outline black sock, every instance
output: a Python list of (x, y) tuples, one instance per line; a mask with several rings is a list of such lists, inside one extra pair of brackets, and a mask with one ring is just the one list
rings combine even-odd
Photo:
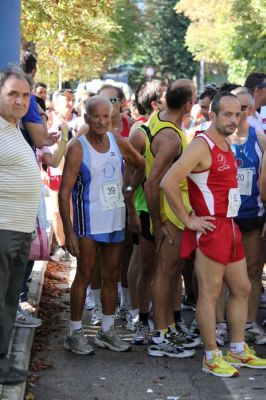
[(144, 325), (148, 325), (148, 313), (139, 313), (139, 321), (143, 323)]
[(179, 310), (175, 311), (174, 312), (174, 322), (177, 323), (181, 322), (181, 311)]

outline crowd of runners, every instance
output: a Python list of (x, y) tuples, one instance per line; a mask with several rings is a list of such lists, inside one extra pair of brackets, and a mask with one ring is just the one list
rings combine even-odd
[[(44, 184), (49, 188), (54, 230), (57, 245), (51, 257), (52, 261), (76, 261), (76, 272), (70, 294), (70, 328), (64, 343), (65, 348), (75, 354), (92, 354), (94, 348), (82, 330), (83, 308), (91, 311), (91, 325), (100, 326), (93, 343), (97, 346), (122, 353), (135, 345), (146, 345), (149, 356), (191, 358), (202, 343), (205, 348), (202, 371), (221, 377), (230, 377), (239, 375), (237, 367), (266, 368), (266, 360), (258, 357), (248, 342), (266, 345), (266, 333), (257, 320), (258, 308), (266, 304), (262, 282), (265, 253), (263, 238), (266, 234), (265, 218), (266, 182), (266, 73), (250, 73), (243, 86), (230, 83), (207, 85), (199, 95), (194, 84), (190, 79), (178, 79), (173, 82), (155, 79), (141, 83), (136, 90), (134, 100), (127, 101), (121, 88), (113, 84), (104, 84), (97, 93), (85, 91), (77, 98), (71, 89), (60, 90), (48, 98), (46, 84), (38, 82), (34, 87), (34, 93), (27, 98), (29, 109), (20, 110), (20, 115), (10, 119), (5, 101), (11, 81), (15, 85), (12, 108), (18, 107), (29, 74), (34, 77), (36, 70), (36, 60), (31, 53), (23, 52), (21, 60), (22, 70), (14, 67), (2, 72), (0, 91), (0, 127), (3, 132), (9, 123), (29, 143)], [(27, 224), (27, 245), (24, 251), (25, 272), (18, 281), (16, 289), (3, 286), (0, 313), (4, 317), (7, 304), (11, 303), (8, 327), (0, 321), (0, 370), (4, 371), (2, 380), (12, 384), (22, 382), (25, 376), (7, 362), (8, 341), (14, 318), (16, 326), (38, 327), (42, 321), (32, 316), (36, 305), (29, 299), (27, 285), (34, 262), (27, 260), (32, 224)], [(0, 211), (1, 231), (24, 232), (25, 217), (18, 221), (21, 211), (12, 216), (15, 201), (14, 192), (10, 197), (10, 210)], [(121, 339), (115, 328), (115, 319), (123, 320), (126, 329), (132, 332), (132, 343)], [(35, 184), (25, 189), (32, 192), (31, 214), (37, 213), (36, 197), (40, 196), (36, 177)], [(5, 178), (0, 190), (0, 210), (6, 206), (5, 190), (11, 182)], [(181, 312), (187, 308), (196, 311), (191, 326), (187, 326)], [(43, 201), (38, 213), (38, 224), (47, 227)], [(13, 178), (21, 179), (18, 162)], [(229, 346), (225, 355), (217, 346)], [(0, 250), (3, 265), (8, 263)]]

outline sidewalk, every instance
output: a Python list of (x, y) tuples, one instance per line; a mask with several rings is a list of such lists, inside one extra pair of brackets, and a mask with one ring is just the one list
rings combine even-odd
[[(28, 369), (31, 352), (31, 349), (34, 337), (35, 329), (29, 328), (14, 328), (12, 334), (10, 345), (9, 354), (15, 361), (15, 366), (22, 369)], [(30, 297), (37, 301), (39, 303), (41, 296), (42, 288), (47, 262), (41, 261), (36, 261), (34, 264), (34, 268), (31, 275), (32, 281), (29, 286), (30, 292)], [(26, 382), (19, 385), (12, 386), (0, 385), (0, 400), (23, 400), (26, 388)]]

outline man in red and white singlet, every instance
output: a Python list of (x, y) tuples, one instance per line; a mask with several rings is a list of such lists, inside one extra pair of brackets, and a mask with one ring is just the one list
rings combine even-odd
[[(211, 124), (205, 133), (199, 133), (192, 141), (179, 159), (169, 170), (162, 181), (161, 186), (172, 209), (186, 226), (184, 233), (181, 252), (181, 256), (186, 257), (196, 250), (195, 269), (199, 287), (199, 295), (197, 305), (197, 318), (205, 350), (205, 356), (203, 362), (203, 371), (221, 377), (237, 376), (238, 372), (235, 366), (248, 366), (252, 368), (266, 368), (266, 361), (257, 357), (246, 345), (244, 339), (244, 333), (250, 289), (245, 256), (241, 241), (241, 234), (233, 219), (237, 215), (240, 204), (240, 192), (237, 186), (236, 174), (237, 169), (233, 154), (226, 139), (233, 133), (239, 124), (241, 113), (241, 105), (237, 97), (228, 92), (222, 92), (214, 97), (211, 106), (210, 118)], [(230, 291), (227, 313), (230, 331), (230, 349), (224, 358), (217, 348), (215, 331), (216, 323), (215, 307), (224, 279)], [(189, 194), (193, 212), (189, 215), (182, 202), (179, 183), (188, 177)]]

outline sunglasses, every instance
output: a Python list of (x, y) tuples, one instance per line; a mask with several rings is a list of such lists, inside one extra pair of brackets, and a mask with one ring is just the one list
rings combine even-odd
[(262, 88), (266, 88), (266, 82), (262, 83), (257, 86), (257, 88), (262, 89)]
[(115, 104), (115, 103), (120, 101), (120, 98), (114, 97), (110, 98), (109, 97), (109, 101), (113, 104)]

